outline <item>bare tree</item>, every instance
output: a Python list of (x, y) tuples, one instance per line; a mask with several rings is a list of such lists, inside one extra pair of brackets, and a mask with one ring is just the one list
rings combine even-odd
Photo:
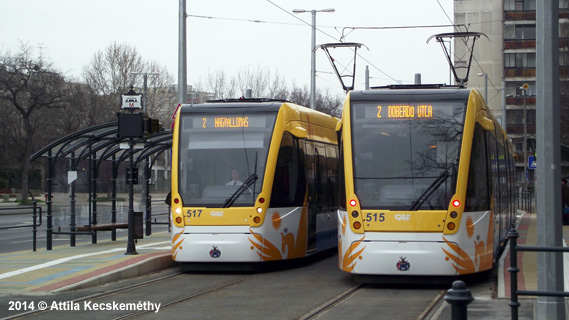
[(172, 91), (173, 75), (168, 72), (166, 68), (155, 62), (144, 61), (134, 46), (115, 42), (95, 54), (90, 64), (84, 67), (83, 72), (84, 82), (98, 95), (104, 99), (99, 99), (93, 106), (94, 112), (108, 114), (114, 116), (120, 105), (120, 94), (127, 93), (132, 85), (142, 91), (144, 77), (140, 74), (147, 73), (147, 82), (148, 90), (147, 95), (144, 99), (149, 116), (166, 120), (170, 111), (175, 104), (176, 93)]
[[(238, 98), (245, 95), (246, 89), (252, 89), (252, 97), (261, 98), (270, 98), (287, 100), (299, 105), (308, 106), (310, 99), (310, 92), (307, 86), (299, 87), (295, 85), (289, 90), (284, 78), (280, 76), (278, 72), (271, 73), (270, 69), (265, 69), (258, 67), (254, 70), (247, 68), (242, 68), (236, 76), (230, 77), (222, 70), (220, 70), (210, 73), (206, 82), (200, 81), (195, 87), (200, 91), (207, 91), (214, 94), (215, 99)], [(332, 94), (329, 90), (322, 92), (317, 90), (316, 97), (316, 110), (335, 116), (340, 116), (344, 97), (343, 95)]]
[[(144, 65), (145, 72), (147, 73), (147, 86), (148, 88), (144, 101), (149, 117), (159, 119), (163, 123), (169, 122), (174, 111), (177, 105), (177, 97), (174, 85), (174, 79), (173, 75), (169, 73), (166, 67), (160, 65), (155, 62), (146, 62)], [(133, 82), (142, 88), (143, 86), (143, 75), (137, 75)]]
[(236, 77), (236, 82), (239, 86), (240, 91), (242, 96), (244, 96), (247, 89), (251, 89), (253, 97), (268, 97), (268, 88), (271, 76), (269, 69), (261, 69), (258, 65), (256, 70), (252, 70), (248, 67), (244, 68), (241, 68)]
[(133, 82), (133, 77), (132, 72), (143, 72), (143, 64), (142, 59), (134, 47), (125, 44), (121, 44), (114, 42), (105, 49), (95, 53), (90, 65), (83, 68), (83, 76), (87, 84), (99, 95), (108, 95), (125, 93)]
[(322, 93), (321, 91), (317, 91), (316, 96), (316, 110), (323, 112), (336, 117), (341, 117), (342, 107), (344, 102), (345, 96), (341, 95), (333, 94), (327, 89)]
[(114, 102), (116, 105), (117, 101), (110, 101), (109, 97), (98, 95), (87, 85), (76, 82), (69, 82), (68, 101), (63, 106), (54, 119), (50, 123), (50, 131), (58, 133), (59, 137), (73, 133), (79, 130), (94, 126), (98, 124), (116, 121), (116, 114), (105, 112), (97, 112), (103, 110), (107, 104)]
[(12, 162), (21, 173), (22, 200), (26, 202), (29, 187), (28, 180), (30, 169), (30, 158), (34, 149), (34, 144), (39, 136), (39, 129), (45, 126), (49, 121), (50, 108), (59, 107), (67, 102), (68, 87), (62, 75), (55, 71), (52, 66), (41, 57), (33, 58), (33, 53), (28, 45), (22, 44), (18, 52), (12, 54), (8, 52), (0, 55), (0, 99), (4, 108), (3, 126), (9, 129), (2, 132), (9, 137), (8, 143), (14, 144)]
[(302, 87), (298, 87), (295, 83), (288, 95), (288, 100), (296, 104), (303, 106), (308, 106), (310, 101), (310, 92), (307, 86)]
[(287, 86), (286, 81), (284, 78), (279, 75), (278, 70), (274, 75), (270, 81), (268, 89), (268, 95), (270, 98), (287, 100), (288, 94), (289, 94)]
[(197, 91), (210, 92), (213, 94), (213, 99), (226, 99), (237, 98), (237, 80), (234, 78), (228, 78), (224, 70), (217, 70), (213, 72), (210, 72), (206, 80), (200, 79), (195, 86)]

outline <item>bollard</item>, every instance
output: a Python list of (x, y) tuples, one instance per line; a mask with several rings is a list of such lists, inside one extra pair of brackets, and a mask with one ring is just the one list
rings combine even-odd
[(509, 240), (510, 249), (510, 266), (507, 271), (510, 272), (510, 294), (511, 296), (509, 305), (511, 309), (511, 319), (518, 319), (518, 310), (521, 304), (518, 300), (518, 272), (521, 270), (518, 268), (517, 257), (517, 239), (519, 238), (519, 234), (514, 226), (512, 226), (507, 235)]
[(445, 301), (451, 304), (451, 320), (467, 320), (467, 305), (471, 303), (474, 299), (470, 291), (466, 288), (466, 284), (462, 281), (458, 280), (454, 281), (451, 288), (444, 297)]

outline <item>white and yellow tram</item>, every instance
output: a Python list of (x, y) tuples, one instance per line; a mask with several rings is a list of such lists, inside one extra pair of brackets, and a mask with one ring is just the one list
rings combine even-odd
[(339, 192), (339, 219), (338, 236), (340, 269), (361, 277), (380, 275), (399, 276), (456, 276), (476, 273), (491, 269), (506, 238), (507, 232), (516, 219), (515, 199), (515, 164), (512, 146), (500, 124), (494, 118), (477, 90), (454, 87), (443, 88), (411, 86), (385, 88), (350, 92), (345, 100), (342, 121), (338, 126), (340, 137), (340, 184), (346, 187)]
[(335, 247), (337, 231), (337, 178), (338, 156), (336, 126), (339, 119), (289, 102), (255, 99), (238, 100), (181, 106), (176, 117), (173, 140), (172, 165), (172, 257), (187, 269), (200, 269), (200, 264), (254, 263), (301, 258)]

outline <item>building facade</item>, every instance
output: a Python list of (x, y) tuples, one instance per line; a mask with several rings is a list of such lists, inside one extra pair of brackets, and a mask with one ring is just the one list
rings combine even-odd
[[(464, 26), (468, 31), (485, 33), (488, 39), (483, 36), (477, 41), (467, 87), (479, 89), (482, 93), (487, 92), (487, 102), (493, 113), (501, 122), (513, 143), (517, 156), (517, 184), (523, 185), (534, 181), (535, 176), (530, 157), (535, 156), (536, 110), (536, 0), (454, 0), (454, 7), (455, 24)], [(560, 81), (567, 81), (569, 63), (565, 62), (569, 43), (569, 0), (559, 0), (560, 27), (559, 31), (560, 53)], [(466, 47), (455, 40), (455, 50), (458, 54), (466, 52)]]

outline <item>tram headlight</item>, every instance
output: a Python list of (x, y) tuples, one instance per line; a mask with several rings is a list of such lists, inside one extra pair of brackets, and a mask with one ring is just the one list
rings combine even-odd
[(449, 222), (447, 225), (448, 230), (454, 230), (456, 227), (455, 223), (453, 222)]
[(357, 218), (359, 215), (360, 214), (356, 211), (352, 211), (351, 215), (352, 215), (353, 218)]
[(181, 207), (180, 209), (179, 207), (175, 209), (175, 213), (177, 214), (181, 214)]
[(256, 209), (257, 213), (261, 214), (263, 211), (264, 210), (260, 207), (257, 207)]
[(355, 199), (351, 199), (349, 202), (350, 206), (355, 207), (357, 205), (357, 201)]
[(452, 203), (453, 206), (457, 208), (460, 207), (461, 204), (459, 200), (454, 200)]
[(454, 219), (457, 218), (458, 214), (456, 211), (452, 211), (450, 214), (450, 217)]

